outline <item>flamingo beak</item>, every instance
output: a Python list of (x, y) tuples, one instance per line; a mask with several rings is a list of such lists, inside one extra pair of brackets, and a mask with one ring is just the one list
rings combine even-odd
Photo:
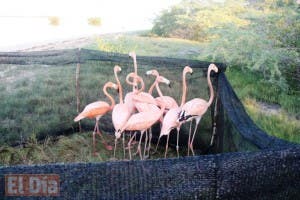
[(169, 88), (172, 88), (172, 86), (171, 82), (168, 84)]

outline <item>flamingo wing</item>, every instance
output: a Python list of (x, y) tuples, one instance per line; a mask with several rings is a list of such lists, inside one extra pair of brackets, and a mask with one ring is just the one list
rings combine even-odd
[(161, 97), (156, 97), (155, 99), (159, 102), (163, 101), (165, 103), (167, 111), (168, 110), (173, 108), (177, 108), (178, 106), (178, 105), (174, 98), (173, 98), (169, 96), (163, 96)]
[(137, 113), (131, 116), (123, 128), (123, 130), (129, 130), (127, 131), (136, 130), (145, 130), (151, 127), (154, 123), (158, 121), (160, 117), (160, 113), (156, 112), (139, 112), (141, 113)]
[(119, 130), (120, 129), (125, 125), (129, 118), (131, 114), (127, 105), (125, 104), (116, 104), (112, 112), (112, 120), (115, 130)]
[(185, 115), (188, 116), (188, 115), (195, 116), (201, 116), (207, 111), (208, 105), (207, 101), (204, 100), (199, 98), (196, 98), (189, 101), (184, 104), (182, 108), (185, 112)]
[(82, 119), (87, 118), (94, 118), (98, 116), (101, 116), (105, 114), (109, 111), (111, 110), (111, 109), (110, 105), (106, 102), (102, 101), (96, 101), (98, 102), (94, 102), (87, 105), (84, 109), (74, 120), (76, 122)]
[(160, 135), (168, 135), (170, 131), (174, 128), (176, 128), (180, 126), (180, 125), (179, 121), (178, 123), (179, 115), (182, 109), (179, 107), (177, 108), (173, 108), (168, 111), (164, 117), (163, 121)]

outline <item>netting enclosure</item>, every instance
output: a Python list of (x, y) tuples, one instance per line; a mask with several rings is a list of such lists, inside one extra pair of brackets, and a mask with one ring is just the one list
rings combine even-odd
[[(300, 195), (300, 146), (295, 144), (270, 136), (257, 127), (247, 114), (226, 78), (225, 74), (226, 66), (220, 63), (215, 63), (219, 68), (219, 73), (211, 75), (215, 93), (215, 100), (201, 121), (195, 140), (195, 146), (198, 156), (140, 161), (125, 161), (98, 163), (82, 163), (0, 167), (0, 196), (5, 198), (4, 193), (4, 174), (43, 174), (48, 173), (60, 175), (60, 199), (69, 199), (202, 199), (297, 199)], [(124, 84), (125, 75), (133, 71), (132, 59), (127, 55), (80, 49), (58, 51), (36, 52), (24, 52), (0, 53), (0, 65), (3, 73), (9, 73), (13, 69), (19, 73), (5, 80), (1, 80), (0, 90), (7, 92), (0, 98), (1, 102), (9, 102), (15, 106), (13, 110), (3, 109), (5, 119), (0, 119), (1, 123), (0, 134), (2, 143), (17, 145), (27, 138), (29, 133), (35, 132), (41, 139), (48, 135), (56, 135), (78, 131), (78, 125), (73, 122), (77, 107), (81, 109), (88, 103), (94, 101), (98, 98), (103, 99), (102, 87), (105, 82), (110, 80), (114, 82), (113, 69), (114, 65), (119, 65), (123, 68), (119, 78)], [(193, 60), (157, 57), (137, 56), (138, 72), (144, 78), (147, 89), (154, 79), (144, 75), (147, 70), (156, 69), (173, 83), (172, 88), (160, 86), (165, 95), (170, 95), (180, 102), (181, 98), (181, 75), (183, 67), (187, 65), (191, 66), (194, 71), (193, 76), (187, 76), (188, 91), (187, 100), (197, 97), (209, 99), (206, 76), (207, 68), (210, 63)], [(187, 143), (188, 123), (182, 127), (180, 134), (180, 148), (184, 149)], [(108, 132), (113, 133), (110, 114), (101, 119), (102, 124), (101, 128)], [(81, 125), (85, 130), (93, 128), (93, 121), (82, 121)], [(76, 80), (75, 75), (80, 63), (79, 86), (79, 95), (76, 89)], [(48, 94), (58, 95), (57, 103), (49, 100)], [(176, 140), (176, 134), (171, 133), (170, 143), (174, 145)], [(22, 114), (15, 112), (22, 107), (26, 107)], [(24, 96), (29, 96), (25, 102), (20, 101)], [(124, 85), (124, 90), (129, 91), (131, 87)], [(31, 91), (25, 88), (29, 85), (33, 85)], [(158, 128), (153, 134), (158, 135)], [(116, 100), (118, 94), (113, 94)], [(45, 104), (49, 106), (40, 106)]]

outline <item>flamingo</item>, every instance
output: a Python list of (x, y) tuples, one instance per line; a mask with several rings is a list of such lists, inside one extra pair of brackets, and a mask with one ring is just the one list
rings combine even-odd
[[(138, 92), (140, 93), (133, 94), (132, 97), (133, 98), (138, 96), (139, 97), (139, 101), (133, 101), (133, 104), (139, 112), (146, 112), (148, 111), (159, 112), (160, 109), (156, 106), (157, 105), (147, 103), (147, 99), (151, 102), (155, 102), (156, 101), (154, 97), (150, 94), (145, 92)], [(132, 77), (134, 81), (136, 78), (136, 74), (134, 73), (130, 73), (126, 78), (126, 82), (131, 85), (134, 85), (134, 82), (130, 82), (129, 79), (130, 78)], [(144, 155), (145, 157), (147, 143), (148, 139), (148, 133), (146, 130), (145, 141)], [(148, 154), (149, 152), (151, 147), (152, 133), (150, 130), (149, 142), (148, 149)], [(168, 81), (167, 83), (169, 83), (169, 81), (167, 79), (163, 79), (159, 81), (165, 82)], [(161, 119), (160, 119), (161, 121), (163, 120)], [(146, 98), (146, 101), (143, 100), (145, 100)]]
[(88, 104), (84, 109), (74, 120), (76, 122), (85, 118), (94, 118), (97, 120), (96, 121), (93, 133), (93, 154), (96, 155), (96, 146), (95, 135), (98, 134), (102, 139), (105, 146), (107, 150), (112, 150), (112, 146), (108, 145), (103, 137), (103, 136), (99, 129), (99, 121), (101, 117), (113, 109), (115, 102), (111, 95), (108, 94), (107, 89), (108, 88), (112, 88), (118, 90), (118, 85), (115, 84), (111, 82), (107, 82), (103, 87), (103, 91), (107, 98), (111, 101), (111, 105), (110, 105), (106, 102), (102, 101), (98, 101)]
[(193, 70), (189, 66), (185, 66), (182, 73), (182, 96), (181, 103), (180, 107), (175, 108), (171, 108), (166, 114), (163, 120), (162, 126), (159, 138), (157, 143), (156, 150), (157, 152), (157, 149), (160, 139), (163, 135), (167, 135), (167, 139), (165, 151), (165, 159), (166, 157), (168, 148), (169, 136), (170, 133), (172, 129), (176, 128), (177, 132), (177, 146), (176, 144), (177, 157), (179, 157), (179, 133), (181, 125), (184, 122), (181, 122), (177, 119), (180, 119), (181, 116), (180, 115), (182, 110), (182, 106), (183, 106), (186, 100), (187, 87), (186, 80), (186, 74), (189, 73), (193, 74)]
[(169, 109), (178, 107), (178, 105), (174, 98), (173, 98), (169, 96), (163, 96), (163, 95), (160, 89), (157, 85), (156, 83), (159, 82), (163, 82), (170, 86), (170, 81), (159, 75), (158, 71), (156, 70), (150, 70), (146, 72), (147, 75), (151, 75), (156, 76), (156, 79), (154, 83), (150, 88), (148, 93), (151, 95), (155, 85), (157, 90), (159, 97), (156, 97), (156, 100), (159, 101), (164, 101), (164, 102), (166, 105), (166, 109), (165, 111), (169, 110)]
[[(112, 120), (115, 131), (115, 132), (121, 128), (126, 122), (129, 118), (131, 114), (129, 110), (128, 105), (124, 104), (123, 99), (123, 92), (121, 84), (118, 77), (117, 73), (121, 71), (121, 67), (120, 67), (116, 65), (114, 68), (114, 73), (115, 77), (119, 90), (119, 104), (116, 104), (113, 109), (112, 112)], [(123, 135), (123, 145), (124, 159), (125, 157), (125, 140), (124, 136), (126, 135)], [(114, 153), (114, 157), (115, 159), (117, 140), (118, 138), (116, 136), (115, 142)]]
[[(121, 135), (122, 132), (126, 130), (133, 131), (140, 130), (141, 134), (138, 146), (138, 151), (141, 159), (144, 159), (142, 158), (141, 147), (141, 139), (142, 137), (144, 132), (148, 129), (155, 123), (156, 123), (163, 114), (165, 107), (164, 103), (160, 102), (159, 104), (161, 108), (159, 112), (154, 111), (140, 112), (132, 115), (122, 129), (118, 131)], [(141, 96), (137, 96), (133, 97), (134, 102), (135, 101), (140, 101), (145, 102), (156, 105), (156, 101), (152, 101), (151, 99), (145, 99)], [(129, 152), (130, 159), (131, 159), (131, 155), (130, 146), (134, 136), (129, 140), (128, 144)]]
[[(144, 83), (141, 77), (140, 76), (136, 76), (135, 73), (131, 73), (126, 76), (126, 81), (129, 85), (133, 85), (135, 88), (137, 88), (137, 83), (141, 83), (141, 88), (138, 90), (134, 90), (136, 91), (132, 92), (132, 97), (131, 97), (133, 104), (134, 102), (133, 96), (134, 97), (140, 93), (144, 90)], [(115, 128), (115, 138), (116, 136), (115, 143), (115, 149), (116, 147), (116, 142), (120, 137), (122, 133), (120, 130), (128, 120), (128, 118), (132, 115), (129, 110), (127, 104), (124, 103), (124, 107), (126, 106), (129, 113), (128, 112), (129, 117), (125, 120), (125, 118), (123, 115), (124, 119), (122, 123), (118, 123), (117, 121), (118, 125)], [(120, 117), (120, 113), (116, 112), (113, 112), (113, 119), (116, 119)], [(136, 84), (135, 87), (134, 84), (134, 83), (129, 81), (129, 77), (133, 77), (134, 75), (136, 80)], [(123, 135), (123, 143), (124, 141), (124, 133)], [(126, 149), (123, 146), (124, 150)], [(126, 110), (125, 112), (127, 112)], [(130, 137), (131, 139), (131, 136)], [(114, 154), (115, 156), (115, 153)]]
[(208, 86), (210, 91), (210, 97), (208, 101), (204, 100), (200, 98), (195, 98), (185, 103), (182, 107), (182, 113), (180, 119), (177, 121), (181, 122), (186, 121), (191, 121), (194, 119), (196, 123), (194, 132), (193, 133), (192, 138), (190, 141), (190, 136), (191, 132), (189, 132), (188, 149), (188, 156), (189, 154), (189, 149), (191, 150), (193, 155), (195, 155), (194, 152), (193, 147), (193, 143), (196, 131), (199, 123), (202, 117), (206, 112), (208, 108), (212, 103), (214, 98), (214, 94), (213, 87), (211, 82), (210, 75), (211, 71), (218, 72), (218, 67), (214, 64), (210, 64), (208, 68), (207, 77)]
[[(146, 75), (151, 75), (156, 76), (156, 78), (154, 82), (149, 89), (148, 93), (151, 95), (155, 87), (157, 91), (160, 96), (155, 98), (156, 101), (158, 102), (162, 101), (165, 103), (166, 107), (164, 114), (170, 109), (173, 108), (178, 107), (178, 105), (177, 103), (172, 97), (168, 96), (163, 96), (158, 84), (160, 83), (164, 83), (170, 86), (170, 81), (164, 77), (159, 75), (158, 71), (156, 70), (150, 70), (146, 72)], [(151, 148), (152, 134), (152, 130), (150, 127), (150, 133), (148, 151), (148, 155), (149, 153)], [(162, 123), (163, 119), (161, 116), (160, 123)]]

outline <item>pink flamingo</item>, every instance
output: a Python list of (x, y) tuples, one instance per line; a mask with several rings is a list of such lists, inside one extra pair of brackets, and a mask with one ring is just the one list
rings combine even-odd
[(118, 90), (118, 86), (115, 84), (111, 82), (107, 82), (103, 87), (103, 91), (107, 98), (111, 101), (111, 105), (110, 106), (107, 102), (101, 101), (94, 102), (87, 105), (84, 109), (74, 120), (76, 122), (85, 118), (96, 118), (95, 129), (94, 127), (93, 136), (93, 154), (96, 155), (96, 146), (95, 135), (98, 134), (102, 139), (105, 146), (107, 150), (112, 150), (112, 146), (108, 145), (99, 129), (99, 121), (101, 117), (110, 111), (111, 111), (115, 104), (115, 102), (111, 95), (108, 94), (107, 89), (108, 88), (112, 88)]
[(204, 100), (200, 98), (195, 98), (185, 103), (182, 107), (182, 114), (178, 122), (189, 121), (193, 122), (191, 121), (194, 119), (196, 123), (192, 138), (190, 141), (190, 136), (191, 132), (189, 132), (188, 151), (188, 156), (189, 154), (189, 148), (195, 156), (193, 148), (193, 143), (196, 131), (199, 123), (202, 117), (206, 112), (208, 108), (212, 103), (214, 98), (214, 94), (213, 87), (211, 82), (210, 75), (211, 71), (218, 72), (218, 67), (214, 64), (210, 64), (208, 68), (207, 77), (208, 86), (210, 91), (210, 97), (208, 101)]
[[(137, 151), (139, 154), (141, 159), (144, 159), (142, 158), (141, 147), (141, 142), (143, 134), (146, 130), (150, 128), (153, 124), (157, 122), (163, 114), (165, 107), (165, 106), (162, 101), (160, 104), (159, 102), (159, 104), (161, 108), (159, 112), (151, 110), (149, 111), (145, 111), (133, 114), (128, 120), (127, 122), (122, 129), (118, 131), (119, 136), (122, 133), (126, 130), (130, 131), (137, 131), (137, 130), (141, 131), (141, 133)], [(136, 101), (157, 105), (156, 101), (152, 99), (146, 98), (144, 96), (136, 95), (133, 97), (133, 101)], [(131, 150), (130, 146), (133, 139), (136, 134), (136, 132), (135, 132), (134, 136), (128, 141), (129, 154), (131, 160)]]
[(171, 108), (166, 114), (163, 121), (161, 130), (160, 134), (156, 148), (156, 151), (160, 140), (160, 139), (163, 135), (167, 135), (167, 139), (165, 151), (165, 159), (166, 157), (168, 148), (169, 136), (170, 133), (172, 129), (176, 128), (177, 132), (177, 142), (176, 149), (178, 158), (179, 156), (179, 133), (182, 122), (179, 122), (180, 114), (182, 110), (182, 106), (183, 106), (186, 100), (187, 87), (186, 80), (186, 74), (189, 73), (193, 74), (193, 69), (188, 66), (186, 66), (183, 71), (182, 76), (182, 95), (181, 106), (176, 108)]
[[(164, 77), (159, 75), (158, 71), (156, 70), (150, 70), (146, 72), (146, 75), (151, 75), (156, 76), (156, 78), (154, 82), (149, 89), (148, 93), (151, 95), (155, 87), (159, 95), (160, 96), (155, 98), (155, 100), (158, 102), (164, 101), (166, 108), (164, 112), (164, 115), (169, 109), (173, 108), (178, 107), (177, 103), (172, 97), (168, 96), (163, 96), (158, 84), (160, 83), (164, 83), (170, 86), (170, 81)], [(151, 148), (152, 138), (152, 129), (150, 128), (149, 144), (148, 149), (148, 155), (149, 153)], [(163, 121), (163, 117), (161, 117), (159, 121), (160, 121), (161, 124)]]
[[(132, 98), (139, 97), (139, 100), (137, 101), (133, 101), (134, 106), (135, 106), (139, 113), (140, 112), (159, 112), (160, 110), (156, 105), (147, 103), (147, 98), (148, 100), (148, 102), (155, 102), (155, 100), (153, 96), (148, 93), (144, 92), (140, 92), (135, 94), (134, 95), (133, 93)], [(136, 78), (136, 74), (134, 73), (130, 73), (126, 78), (126, 82), (131, 85), (134, 85), (134, 82), (130, 82), (129, 78), (133, 78), (134, 81)], [(145, 136), (145, 141), (144, 156), (144, 158), (146, 153), (146, 149), (148, 138), (148, 132), (147, 130)], [(152, 133), (150, 128), (149, 144), (148, 147), (148, 154), (149, 152), (151, 147)], [(161, 81), (165, 81), (167, 79), (165, 79)], [(142, 101), (145, 100), (146, 98), (146, 101)]]
[(158, 101), (164, 101), (165, 105), (166, 105), (166, 109), (165, 111), (169, 110), (169, 109), (178, 107), (178, 105), (174, 98), (173, 98), (169, 96), (163, 96), (162, 92), (161, 91), (157, 84), (157, 83), (162, 82), (167, 83), (165, 84), (170, 85), (170, 81), (165, 78), (162, 76), (160, 76), (157, 70), (150, 70), (146, 72), (147, 75), (151, 75), (156, 76), (156, 79), (154, 83), (149, 89), (149, 94), (152, 94), (154, 87), (155, 86), (159, 95), (159, 97), (154, 98)]
[[(117, 73), (121, 71), (121, 67), (120, 67), (116, 65), (114, 68), (114, 73), (115, 77), (119, 90), (119, 104), (116, 104), (113, 109), (112, 112), (112, 119), (113, 125), (115, 129), (115, 133), (120, 129), (122, 128), (129, 118), (131, 114), (128, 107), (123, 101), (123, 93), (122, 86), (119, 80)], [(123, 135), (123, 140), (122, 138), (123, 143), (123, 147), (124, 157), (125, 159), (125, 140), (124, 136), (126, 135)], [(116, 136), (115, 142), (114, 153), (114, 157), (115, 159), (117, 140), (118, 138)]]

